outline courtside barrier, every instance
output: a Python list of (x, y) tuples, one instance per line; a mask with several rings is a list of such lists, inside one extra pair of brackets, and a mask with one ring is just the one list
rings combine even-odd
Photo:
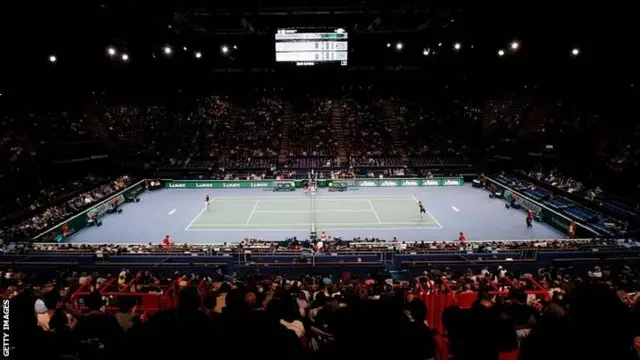
[(139, 194), (145, 190), (144, 184), (145, 180), (140, 181), (135, 183), (123, 190), (109, 197), (103, 201), (80, 213), (35, 236), (32, 240), (37, 240), (40, 242), (55, 242), (59, 236), (67, 237), (79, 231), (87, 226), (87, 214), (91, 211), (97, 211), (99, 217), (104, 216), (108, 207), (112, 200), (118, 198), (121, 204), (131, 197), (133, 190)]
[[(141, 180), (90, 208), (70, 218), (35, 236), (32, 240), (40, 242), (55, 242), (63, 239), (81, 230), (87, 226), (88, 212), (95, 211), (100, 218), (105, 215), (112, 200), (118, 198), (122, 204), (130, 197), (133, 191), (140, 193), (145, 190), (144, 184), (146, 180)], [(190, 180), (180, 180), (162, 179), (165, 188), (186, 188), (190, 189), (205, 188), (221, 189), (240, 188), (258, 188), (267, 189), (274, 188), (278, 184), (291, 184), (298, 188), (303, 187), (304, 180), (212, 180), (208, 181)], [(457, 177), (450, 178), (436, 178), (432, 179), (410, 178), (364, 179), (344, 179), (336, 180), (346, 184), (351, 187), (416, 187), (439, 186), (460, 186), (464, 184), (464, 179)], [(317, 181), (319, 188), (333, 187), (333, 179), (321, 179)]]
[(564, 234), (569, 234), (569, 227), (572, 222), (576, 223), (575, 238), (590, 238), (603, 236), (594, 229), (588, 226), (573, 220), (566, 216), (561, 214), (523, 194), (514, 190), (507, 185), (498, 180), (487, 177), (485, 177), (488, 182), (495, 186), (502, 194), (502, 198), (506, 203), (511, 203), (511, 194), (517, 195), (518, 199), (516, 202), (524, 209), (531, 210), (546, 223), (550, 225)]
[[(323, 179), (316, 180), (319, 188), (332, 187), (334, 181), (345, 183), (349, 186), (364, 187), (419, 187), (442, 186), (460, 186), (464, 184), (464, 179), (457, 177), (450, 178), (435, 178), (431, 179), (413, 178), (360, 179), (339, 179), (335, 180)], [(215, 189), (238, 188), (273, 188), (282, 183), (291, 183), (297, 188), (303, 187), (304, 180), (211, 180), (207, 181), (197, 180), (176, 180), (164, 179), (165, 188), (211, 188)]]

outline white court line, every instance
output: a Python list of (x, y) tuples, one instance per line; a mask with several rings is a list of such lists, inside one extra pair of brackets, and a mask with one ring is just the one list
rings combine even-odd
[(371, 209), (371, 210), (375, 216), (378, 222), (378, 224), (382, 224), (382, 223), (377, 213), (370, 200), (367, 201)]
[(194, 218), (187, 226), (185, 229), (185, 231), (189, 231), (189, 228), (194, 225), (194, 224), (198, 219), (207, 209), (205, 206)]
[[(426, 207), (425, 208), (425, 212), (432, 218), (433, 222), (439, 226), (440, 228), (444, 228), (443, 227), (433, 215), (428, 211)], [(416, 202), (420, 202), (419, 201), (413, 194), (412, 197)]]
[(456, 212), (459, 212), (460, 211), (457, 207), (453, 206), (452, 205), (452, 209)]
[(297, 211), (293, 210), (259, 210), (254, 212), (259, 213), (275, 213), (273, 214), (282, 213), (284, 214), (297, 213), (322, 212), (366, 212), (368, 213), (372, 211), (368, 209), (360, 210), (338, 209), (336, 210), (301, 210)]
[(167, 213), (169, 214), (167, 215), (171, 215), (175, 213), (177, 209), (173, 209)]
[[(380, 201), (393, 201), (412, 200), (412, 198), (408, 196), (404, 197), (377, 197), (373, 196), (347, 197), (343, 198), (337, 197), (325, 198), (316, 196), (315, 199), (317, 201), (331, 201), (335, 202), (346, 201), (365, 201), (369, 200)], [(249, 197), (245, 198), (239, 197), (220, 197), (215, 199), (218, 201), (241, 202), (252, 202), (256, 200), (277, 201), (301, 201), (308, 202), (310, 198), (292, 198), (284, 197), (280, 198), (274, 197)]]
[[(433, 226), (427, 227), (375, 227), (359, 228), (351, 227), (327, 228), (320, 226), (316, 228), (320, 228), (324, 231), (384, 231), (407, 230), (438, 230), (442, 228)], [(249, 231), (280, 232), (289, 232), (304, 231), (308, 232), (308, 228), (300, 227), (302, 228), (279, 228), (275, 229), (263, 228), (244, 228), (222, 229), (211, 229), (213, 228), (197, 229), (192, 228), (185, 231), (200, 231), (223, 232)], [(525, 241), (532, 241), (530, 240), (522, 240)], [(470, 240), (469, 242), (475, 242)]]
[(252, 218), (255, 213), (257, 208), (259, 205), (260, 200), (256, 200), (253, 208), (244, 226), (248, 226)]
[[(418, 225), (415, 227), (420, 227), (420, 225), (439, 225), (435, 222), (432, 221), (428, 222), (392, 222), (370, 223), (319, 223), (320, 224), (326, 226), (364, 226), (387, 225)], [(285, 227), (308, 226), (312, 224), (310, 223), (279, 224), (270, 224), (254, 224), (250, 225), (250, 226), (255, 227)], [(233, 228), (236, 227), (244, 227), (249, 225), (247, 224), (202, 224), (193, 224), (192, 227), (213, 227), (218, 228), (225, 229), (225, 226)], [(318, 223), (314, 223), (317, 225)]]

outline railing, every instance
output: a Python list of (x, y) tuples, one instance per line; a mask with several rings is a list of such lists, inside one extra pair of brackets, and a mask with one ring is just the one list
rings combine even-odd
[(503, 194), (503, 200), (508, 201), (509, 194), (512, 193), (517, 195), (522, 203), (521, 204), (524, 208), (533, 210), (536, 214), (540, 215), (545, 222), (565, 234), (568, 234), (571, 222), (576, 224), (576, 236), (589, 237), (600, 237), (601, 235), (598, 231), (586, 225), (573, 220), (566, 216), (557, 212), (545, 205), (538, 202), (526, 195), (512, 189), (506, 184), (499, 180), (488, 177), (484, 178), (502, 190)]
[(39, 239), (42, 240), (45, 236), (50, 235), (56, 236), (55, 232), (59, 232), (62, 236), (62, 227), (66, 225), (68, 226), (70, 232), (76, 232), (86, 227), (86, 219), (83, 218), (89, 211), (106, 206), (115, 198), (127, 196), (134, 190), (142, 190), (144, 189), (143, 185), (146, 180), (142, 180), (136, 183), (135, 183), (123, 190), (111, 196), (99, 203), (92, 206), (88, 209), (79, 213), (39, 234), (33, 238), (34, 241)]

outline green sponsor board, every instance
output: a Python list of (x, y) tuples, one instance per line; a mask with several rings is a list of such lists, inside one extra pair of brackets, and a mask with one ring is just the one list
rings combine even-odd
[[(493, 184), (502, 194), (504, 201), (510, 203), (512, 194), (516, 194), (517, 198), (516, 203), (526, 210), (531, 210), (535, 213), (536, 217), (564, 234), (568, 235), (569, 231), (569, 227), (572, 219), (555, 211), (548, 207), (508, 187), (508, 185), (497, 180), (486, 177), (489, 184)], [(597, 231), (585, 225), (575, 221), (576, 225), (576, 238), (588, 238), (595, 237), (600, 235)]]
[(460, 186), (464, 184), (464, 180), (461, 178), (447, 178), (425, 179), (412, 178), (410, 179), (380, 179), (360, 180), (356, 179), (355, 186), (362, 187), (414, 187), (437, 186)]
[[(86, 215), (85, 221), (88, 221), (91, 217), (91, 215), (95, 213), (97, 216), (97, 218), (100, 218), (107, 214), (107, 213), (111, 206), (111, 202), (108, 203), (103, 202), (85, 212), (85, 217)], [(126, 198), (122, 195), (118, 195), (114, 198), (111, 198), (111, 201), (112, 201), (117, 198), (118, 200), (118, 204), (122, 204), (126, 202)]]
[(131, 196), (134, 191), (138, 194), (142, 193), (145, 190), (144, 179), (132, 185), (123, 191), (119, 192), (99, 203), (93, 207), (82, 212), (36, 236), (32, 240), (40, 242), (50, 242), (64, 240), (64, 228), (67, 227), (67, 236), (79, 231), (87, 226), (87, 221), (91, 213), (97, 213), (99, 218), (104, 216), (107, 212), (112, 201), (117, 198), (120, 204), (125, 203)]
[(214, 180), (210, 181), (165, 181), (165, 188), (186, 188), (190, 189), (201, 188), (226, 189), (239, 188), (272, 188), (276, 186), (276, 184), (283, 183), (287, 183), (292, 184), (297, 187), (302, 187), (301, 182), (299, 186), (296, 181), (275, 181), (271, 180), (265, 181), (243, 180), (232, 180), (228, 181), (224, 180)]
[[(248, 180), (222, 180), (200, 181), (179, 181), (165, 180), (165, 188), (211, 188), (215, 189), (236, 188), (273, 188), (279, 183), (290, 183), (294, 184), (296, 188), (302, 187), (304, 180), (285, 180), (281, 181), (275, 180), (262, 181)], [(406, 179), (396, 178), (390, 178), (388, 179), (367, 179), (345, 180), (337, 180), (345, 183), (349, 186), (368, 187), (411, 187), (415, 186), (419, 187), (426, 186), (459, 186), (464, 184), (463, 178), (444, 178), (428, 179), (410, 178)], [(323, 188), (332, 186), (333, 180), (322, 179), (317, 181), (319, 187)]]

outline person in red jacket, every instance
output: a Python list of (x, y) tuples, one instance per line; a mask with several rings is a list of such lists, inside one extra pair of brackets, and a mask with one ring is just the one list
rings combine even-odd
[(459, 236), (459, 240), (461, 244), (462, 245), (466, 245), (466, 237), (463, 232), (458, 233), (460, 234)]
[(535, 215), (536, 214), (532, 211), (534, 210), (528, 210), (527, 214), (526, 223), (528, 228), (530, 228), (534, 225), (532, 225)]
[(166, 235), (164, 239), (162, 241), (162, 245), (165, 247), (170, 247), (171, 245), (170, 238), (169, 240), (169, 235)]

